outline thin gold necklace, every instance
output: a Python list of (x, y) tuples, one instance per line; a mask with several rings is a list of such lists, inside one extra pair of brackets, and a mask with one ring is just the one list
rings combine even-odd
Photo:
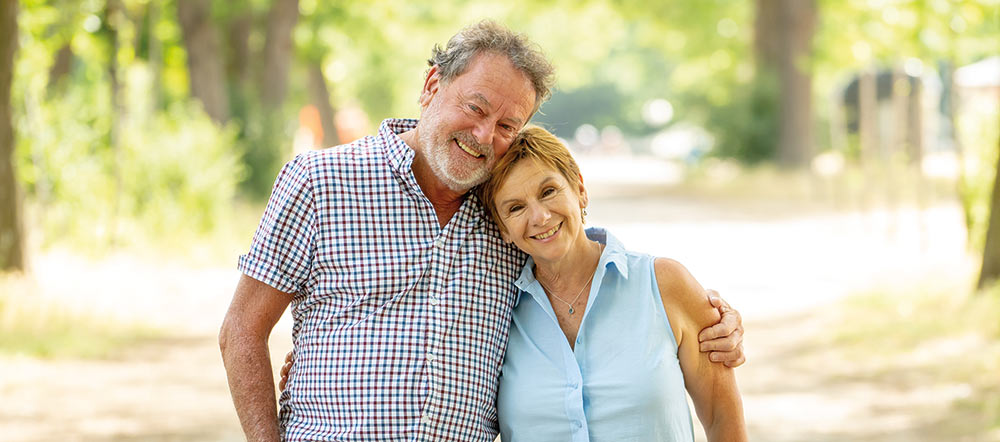
[[(539, 279), (539, 283), (546, 292), (546, 293), (568, 306), (568, 313), (571, 315), (575, 313), (573, 306), (582, 294), (585, 289), (591, 284), (596, 273), (597, 267), (596, 265), (595, 268), (588, 281), (583, 285), (578, 293), (572, 302), (568, 302), (556, 295), (555, 295), (553, 291), (546, 289), (544, 283), (543, 285)], [(600, 249), (603, 253), (603, 245), (601, 245)]]

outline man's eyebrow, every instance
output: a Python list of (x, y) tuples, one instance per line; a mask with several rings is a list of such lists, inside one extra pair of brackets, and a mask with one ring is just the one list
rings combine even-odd
[[(472, 95), (473, 99), (478, 102), (486, 108), (491, 111), (493, 110), (492, 104), (489, 101), (483, 94), (475, 91)], [(502, 120), (507, 121), (517, 126), (523, 125), (523, 121), (519, 118), (515, 117), (507, 117)]]
[(492, 109), (492, 106), (488, 99), (481, 93), (475, 91), (472, 95), (473, 98), (481, 104), (486, 107)]

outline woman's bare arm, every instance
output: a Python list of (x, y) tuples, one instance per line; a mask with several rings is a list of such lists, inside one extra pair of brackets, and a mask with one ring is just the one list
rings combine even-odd
[(711, 362), (707, 353), (699, 352), (698, 331), (718, 322), (721, 318), (719, 311), (705, 302), (704, 289), (679, 262), (659, 257), (654, 266), (661, 297), (679, 347), (678, 354), (686, 388), (694, 403), (696, 412), (710, 442), (729, 441), (746, 441), (747, 437), (741, 398), (732, 369), (722, 364)]

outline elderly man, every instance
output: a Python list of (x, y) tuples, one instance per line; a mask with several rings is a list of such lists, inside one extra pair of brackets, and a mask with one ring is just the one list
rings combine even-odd
[[(420, 96), (421, 120), (384, 120), (376, 134), (344, 146), (299, 155), (282, 169), (248, 253), (239, 259), (242, 275), (220, 333), (220, 344), (237, 413), (249, 440), (428, 440), (491, 441), (498, 434), (495, 396), (516, 290), (514, 282), (525, 257), (512, 246), (506, 245), (469, 190), (487, 178), (490, 169), (549, 94), (553, 69), (541, 53), (523, 37), (491, 22), (482, 22), (459, 31), (444, 49), (435, 48)], [(292, 306), (294, 361), (277, 413), (267, 338), (289, 302)], [(739, 314), (728, 310), (721, 323), (704, 334), (721, 338), (705, 343), (731, 366), (743, 363)]]

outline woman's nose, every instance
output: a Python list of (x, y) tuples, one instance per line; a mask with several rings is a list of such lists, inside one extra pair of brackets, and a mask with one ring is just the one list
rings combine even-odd
[(548, 222), (551, 217), (551, 213), (544, 205), (535, 203), (531, 205), (531, 218), (533, 223), (537, 225), (544, 225)]

